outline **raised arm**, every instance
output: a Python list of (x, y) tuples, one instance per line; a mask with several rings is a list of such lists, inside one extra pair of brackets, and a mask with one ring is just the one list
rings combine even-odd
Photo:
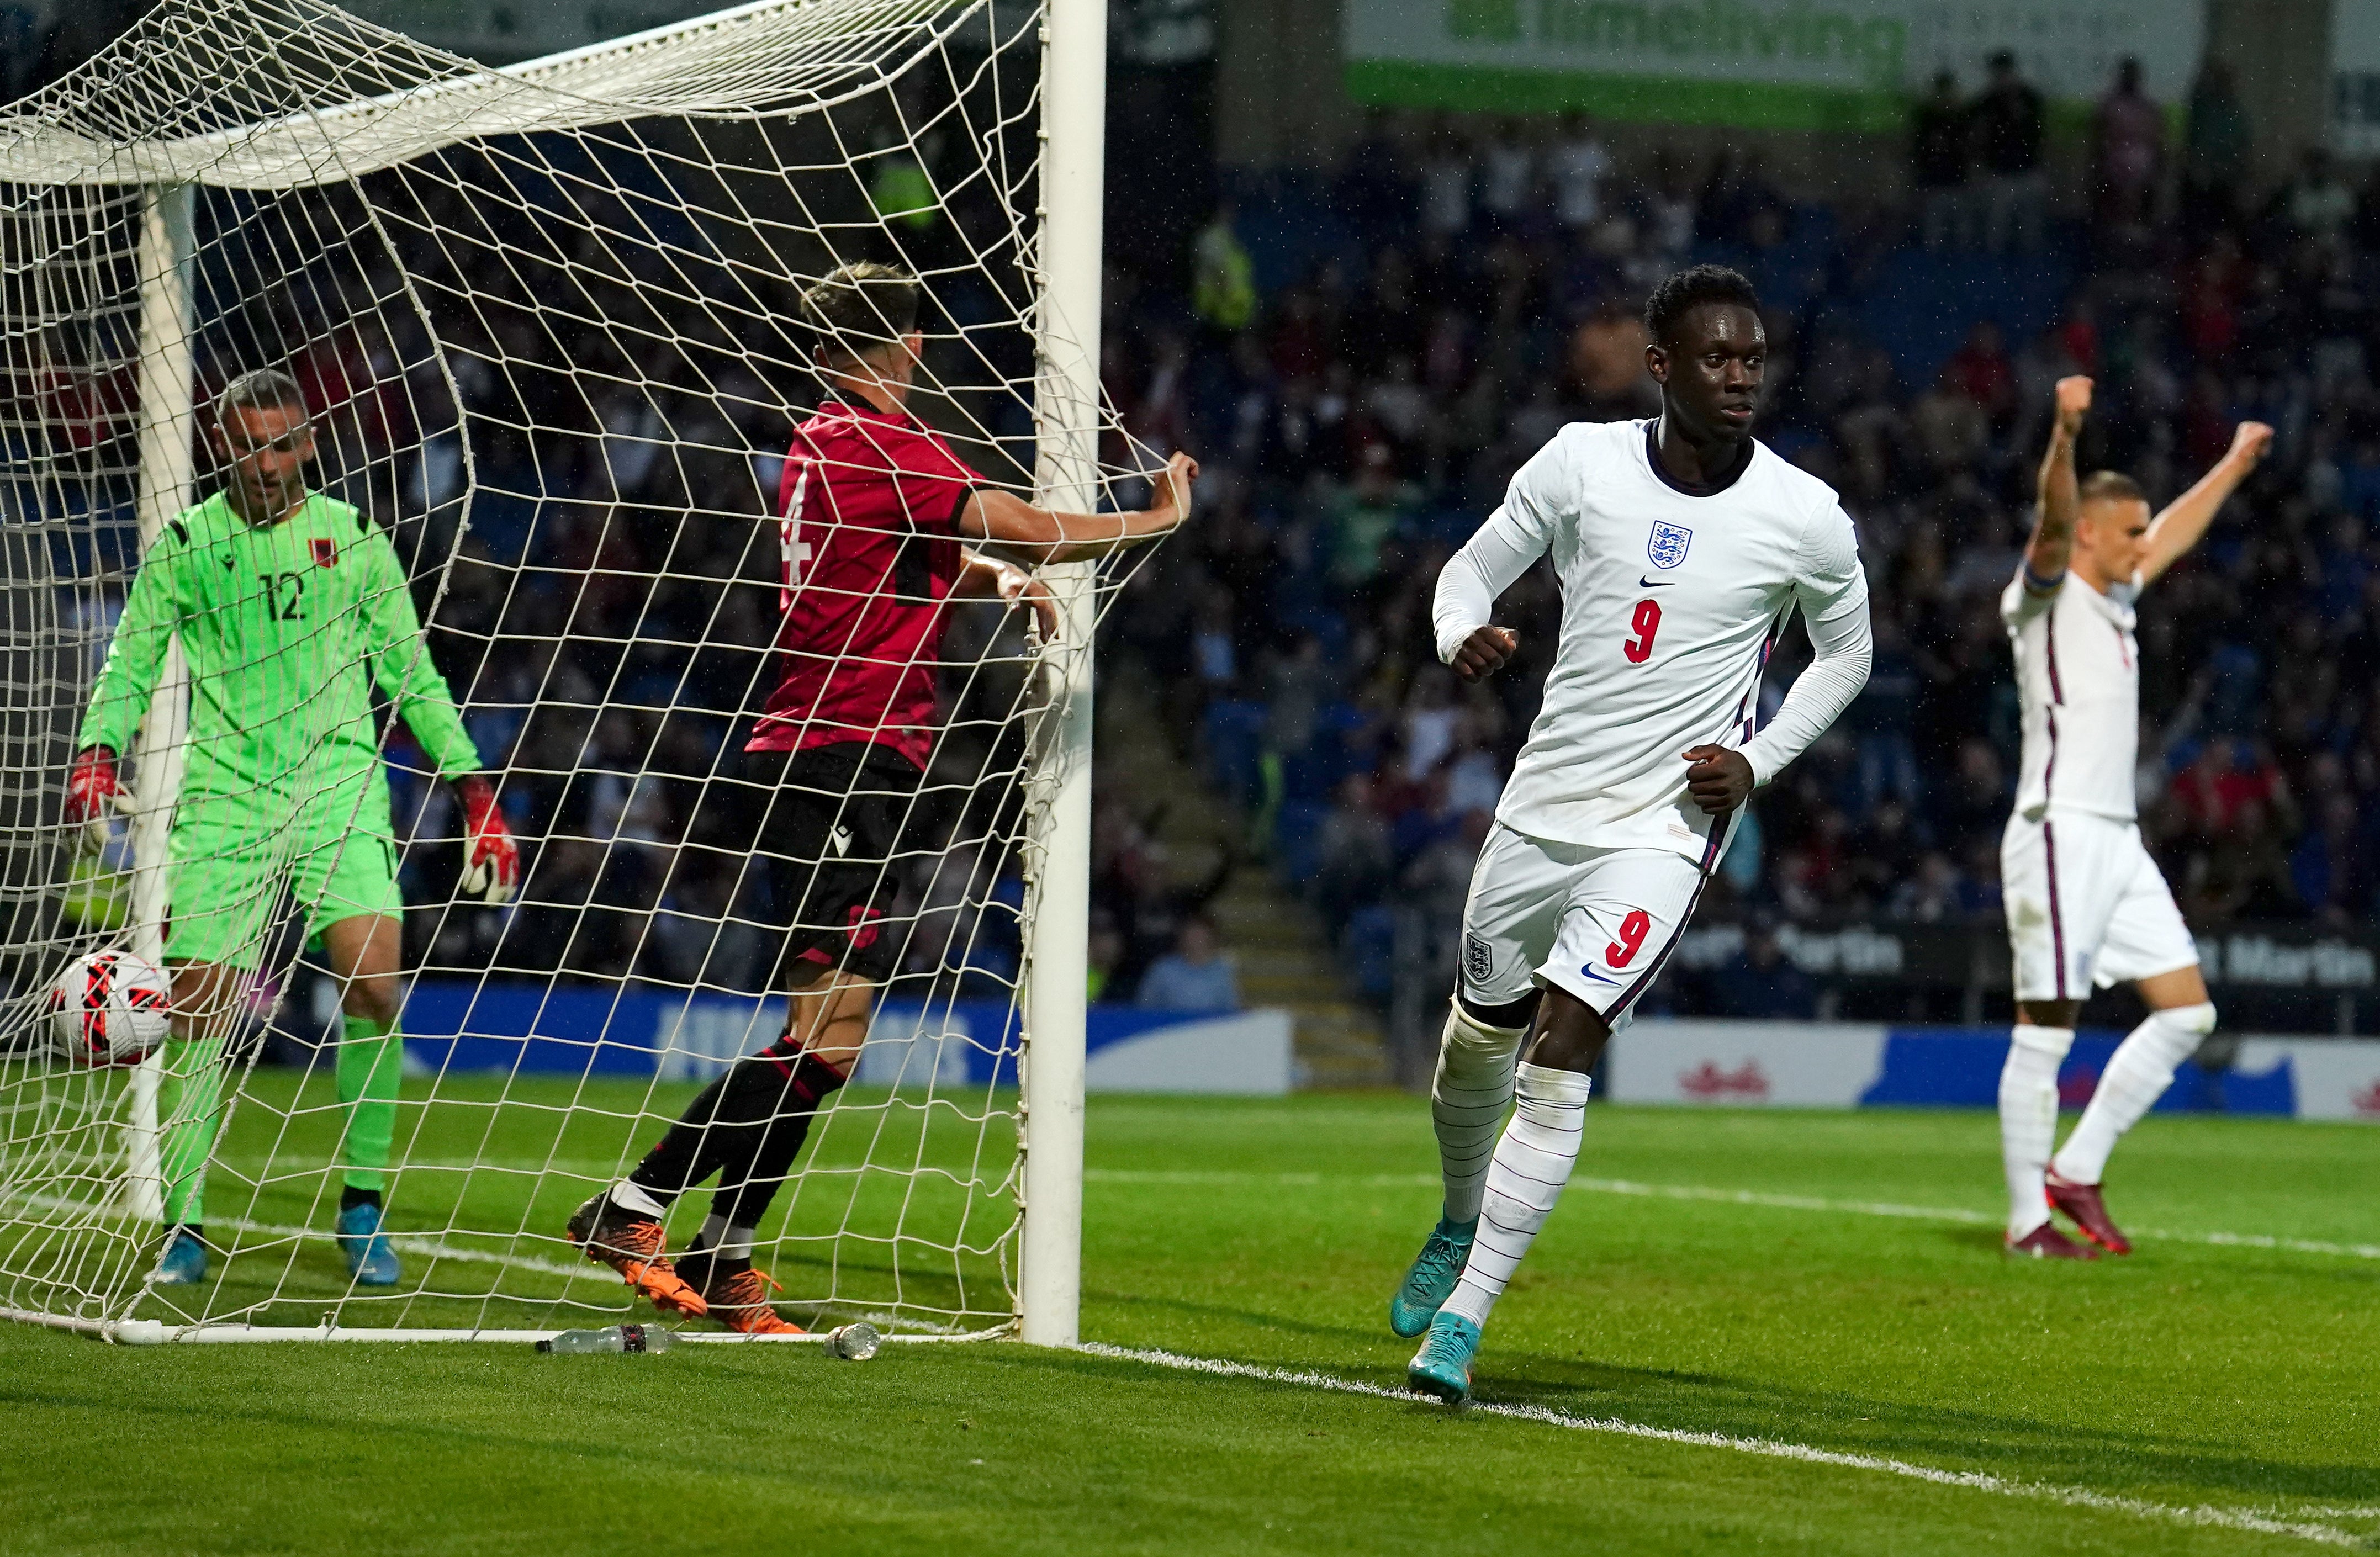
[(2056, 387), (2056, 410), (2049, 443), (2039, 474), (2036, 519), (2025, 553), (2024, 584), (2027, 594), (2052, 595), (2060, 588), (2069, 566), (2080, 505), (2075, 445), (2091, 404), (2094, 383), (2090, 378), (2077, 375), (2059, 380)]
[(958, 517), (958, 529), (964, 537), (1002, 544), (1037, 562), (1060, 562), (1092, 558), (1159, 538), (1187, 519), (1197, 465), (1188, 455), (1177, 452), (1154, 480), (1155, 499), (1149, 508), (1131, 513), (1094, 515), (1065, 514), (1039, 508), (999, 488), (978, 488)]
[(2143, 538), (2140, 575), (2143, 583), (2151, 582), (2188, 553), (2201, 539), (2224, 503), (2262, 459), (2274, 436), (2274, 428), (2258, 421), (2239, 423), (2229, 451), (2198, 482), (2157, 515)]

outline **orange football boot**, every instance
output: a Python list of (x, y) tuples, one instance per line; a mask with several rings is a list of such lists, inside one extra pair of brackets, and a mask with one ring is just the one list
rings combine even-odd
[(763, 1271), (748, 1267), (739, 1271), (707, 1281), (701, 1295), (710, 1316), (736, 1332), (747, 1334), (803, 1334), (806, 1331), (778, 1315), (768, 1300), (768, 1291), (780, 1285)]
[(629, 1285), (662, 1310), (697, 1318), (705, 1317), (709, 1310), (702, 1295), (678, 1275), (664, 1253), (666, 1234), (661, 1221), (611, 1205), (607, 1192), (600, 1192), (577, 1209), (567, 1223), (567, 1236), (593, 1261), (616, 1271)]

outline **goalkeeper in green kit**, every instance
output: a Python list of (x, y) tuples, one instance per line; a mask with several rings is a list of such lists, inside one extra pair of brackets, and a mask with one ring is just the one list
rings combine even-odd
[(518, 882), (518, 853), (448, 688), (429, 657), (402, 567), (389, 539), (354, 507), (306, 489), (315, 443), (298, 384), (270, 370), (241, 376), (216, 401), (212, 439), (231, 475), (225, 491), (172, 519), (150, 546), (128, 596), (83, 724), (67, 799), (66, 821), (103, 834), (117, 792), (116, 760), (146, 711), (173, 636), (179, 634), (191, 685), (186, 767), (170, 828), (165, 958), (174, 987), (159, 1102), (166, 1238), (154, 1281), (175, 1285), (204, 1280), (203, 1177), (218, 1125), (226, 1037), (242, 995), (255, 979), (285, 882), (341, 986), (345, 1028), (334, 1071), (345, 1118), (337, 1242), (358, 1284), (395, 1285), (402, 1272), (380, 1224), (398, 1092), (401, 917), (392, 813), (370, 699), (375, 684), (392, 701), (461, 801), (466, 823), (466, 892), (500, 904)]

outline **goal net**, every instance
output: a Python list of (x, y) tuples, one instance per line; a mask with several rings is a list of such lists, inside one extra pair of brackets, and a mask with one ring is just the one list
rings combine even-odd
[[(7, 388), (0, 475), (0, 1310), (119, 1339), (521, 1334), (652, 1313), (565, 1237), (573, 1208), (626, 1174), (710, 1078), (783, 1030), (796, 932), (818, 928), (820, 861), (776, 850), (745, 744), (784, 668), (776, 638), (818, 536), (782, 526), (780, 491), (795, 426), (824, 399), (796, 299), (846, 262), (896, 263), (918, 277), (924, 350), (910, 408), (986, 481), (1077, 512), (1137, 497), (1135, 458), (1096, 394), (1097, 94), (1088, 152), (1044, 137), (1055, 33), (1039, 7), (1001, 0), (772, 0), (524, 66), (488, 71), (313, 0), (169, 0), (89, 66), (0, 117), (0, 335)], [(814, 1330), (858, 1317), (917, 1337), (1005, 1332), (1044, 1257), (1052, 1334), (1072, 1335), (1071, 1219), (1077, 1200), (1089, 638), (1132, 554), (1047, 568), (1065, 625), (1051, 642), (997, 602), (945, 605), (923, 780), (871, 797), (872, 776), (806, 796), (837, 820), (875, 800), (892, 819), (868, 866), (885, 972), (850, 1082), (826, 1097), (753, 1249), (784, 1315)], [(138, 1064), (70, 1060), (55, 1042), (55, 991), (79, 957), (107, 947), (212, 970), (201, 1017), (181, 973), (175, 1035)], [(316, 447), (285, 556), (217, 497), (232, 476), (212, 405), (228, 383), (267, 368), (297, 380)], [(138, 692), (108, 841), (63, 821), (62, 800), (133, 580), (173, 552), (172, 643)], [(524, 855), (519, 894), (500, 906), (468, 895), (451, 745), (414, 716), (426, 674), (443, 677)], [(392, 876), (400, 895), (405, 1001), (395, 1043), (346, 1021), (322, 932), (370, 911)], [(336, 1235), (342, 1206), (377, 1188), (395, 1282), (357, 1280)], [(918, 534), (881, 586), (912, 604), (941, 598)], [(203, 1279), (160, 1271), (169, 1222), (203, 1228)], [(367, 688), (365, 769), (337, 761), (355, 687)], [(673, 1249), (706, 1219), (701, 1189), (674, 1203)], [(1090, 176), (1051, 185), (1062, 154)]]

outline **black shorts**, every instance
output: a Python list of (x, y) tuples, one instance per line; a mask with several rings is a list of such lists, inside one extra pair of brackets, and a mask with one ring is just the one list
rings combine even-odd
[(790, 752), (746, 752), (744, 772), (749, 804), (766, 807), (757, 834), (758, 852), (767, 860), (772, 920), (786, 935), (777, 971), (779, 986), (807, 983), (827, 969), (844, 969), (880, 984), (896, 972), (906, 938), (905, 928), (885, 922), (896, 892), (901, 841), (909, 830), (923, 776), (906, 758), (874, 743), (849, 742)]

